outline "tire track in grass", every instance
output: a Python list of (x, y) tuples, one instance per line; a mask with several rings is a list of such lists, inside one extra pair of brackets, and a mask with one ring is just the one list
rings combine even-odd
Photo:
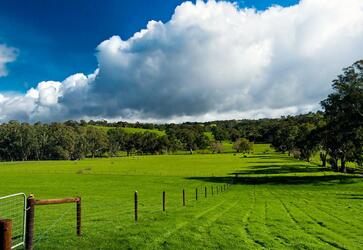
[[(236, 206), (239, 202), (239, 199), (232, 204), (232, 205), (220, 212), (218, 212), (215, 214), (210, 218), (209, 217), (205, 218), (206, 222), (201, 224), (201, 226), (206, 227), (210, 227), (212, 223), (219, 219), (221, 217), (226, 213)], [(203, 213), (193, 218), (198, 219), (204, 218), (204, 216), (208, 213)], [(164, 238), (165, 239), (167, 239), (172, 236), (171, 235), (175, 233), (175, 230), (173, 233)], [(190, 222), (186, 224), (183, 226), (187, 226), (191, 224)], [(227, 202), (227, 199), (225, 199), (223, 203), (223, 204)], [(219, 206), (214, 208), (213, 211), (219, 207), (221, 206)]]
[[(281, 232), (281, 228), (285, 228), (287, 224), (292, 224), (293, 226), (293, 222), (288, 218), (283, 220), (286, 218), (286, 214), (284, 213), (284, 209), (279, 201), (269, 201), (269, 202), (267, 206), (270, 207), (270, 213), (269, 211), (270, 216), (266, 216), (266, 224), (270, 229), (271, 234), (275, 237), (282, 241), (287, 247), (291, 247), (292, 243), (295, 239), (293, 239), (289, 238), (287, 233), (291, 231), (291, 227), (288, 227), (288, 232), (285, 231)], [(297, 230), (299, 229), (294, 229)]]
[[(257, 219), (253, 220), (251, 219), (252, 217), (250, 216), (245, 227), (247, 232), (251, 237), (255, 243), (259, 245), (262, 248), (269, 248), (280, 249), (286, 245), (286, 243), (278, 237), (278, 241), (270, 236), (271, 234), (270, 230), (266, 223), (266, 218), (267, 214), (264, 214), (267, 212), (266, 202), (261, 202), (257, 203), (256, 191), (254, 191), (254, 207), (253, 211)], [(249, 226), (257, 226), (254, 231), (249, 228)], [(258, 203), (262, 206), (257, 207)], [(266, 196), (262, 196), (265, 198), (266, 200)], [(258, 225), (262, 225), (259, 228)], [(278, 244), (278, 246), (275, 245)]]
[(282, 201), (280, 197), (274, 194), (269, 190), (270, 193), (276, 198), (280, 201), (286, 212), (288, 216), (300, 230), (304, 232), (308, 235), (309, 235), (311, 239), (315, 241), (317, 243), (319, 243), (318, 239), (319, 240), (323, 242), (332, 247), (342, 249), (346, 249), (335, 245), (337, 244), (324, 239), (323, 238), (308, 231), (304, 227), (300, 225), (299, 221), (294, 217), (291, 211), (287, 208), (286, 204)]
[[(334, 236), (339, 236), (336, 238), (338, 238), (342, 237), (336, 232), (330, 229), (325, 226), (324, 226), (312, 217), (306, 213), (301, 209), (297, 206), (295, 205), (297, 204), (292, 203), (304, 216), (308, 218), (315, 223), (312, 224), (318, 225), (321, 229), (322, 229), (332, 233), (336, 235)], [(333, 247), (340, 249), (344, 249), (342, 250), (348, 249), (345, 247), (340, 245), (340, 244), (333, 241), (328, 240), (319, 235), (315, 236), (320, 240), (326, 243), (327, 243)], [(327, 234), (326, 236), (328, 236)]]
[[(305, 228), (301, 226), (297, 219), (293, 216), (291, 211), (287, 208), (286, 204), (277, 196), (275, 195), (280, 201), (291, 218), (300, 228), (308, 234), (331, 246), (332, 247), (345, 250), (346, 248), (335, 242), (325, 239), (321, 236), (317, 234), (313, 234), (305, 229)], [(323, 226), (315, 220), (315, 219), (311, 217), (301, 209), (294, 204), (295, 203), (289, 202), (292, 204), (299, 210), (301, 214), (310, 219), (310, 221), (315, 222), (312, 224), (318, 225), (321, 229), (326, 230), (338, 236), (337, 238), (340, 238), (340, 235), (330, 229)], [(271, 191), (270, 192), (273, 194)]]
[[(362, 230), (363, 228), (360, 224), (356, 224), (345, 220), (325, 210), (327, 208), (329, 208), (325, 205), (321, 204), (325, 209), (323, 209), (312, 202), (305, 198), (302, 198), (303, 202), (304, 200), (305, 204), (307, 204), (313, 207), (320, 212), (324, 213), (325, 214), (330, 217), (334, 218), (336, 220), (341, 222), (350, 227), (358, 228)], [(338, 211), (340, 210), (338, 209), (337, 209)]]
[[(336, 216), (320, 208), (316, 205), (314, 203), (310, 202), (305, 198), (301, 198), (305, 203), (309, 205), (319, 212), (320, 212), (326, 215), (327, 220), (329, 218), (333, 218), (336, 223), (338, 221), (343, 222), (344, 226), (345, 224), (345, 229), (342, 229), (342, 231), (336, 231), (332, 229), (332, 228), (320, 221), (319, 221), (314, 217), (312, 215), (306, 214), (308, 217), (316, 223), (330, 231), (334, 234), (338, 235), (338, 239), (342, 237), (346, 239), (349, 238), (350, 234), (356, 235), (359, 240), (362, 236), (358, 234), (357, 235), (356, 230), (352, 232), (351, 233), (350, 229), (358, 227), (358, 228), (362, 228), (361, 227), (351, 223), (347, 222)], [(296, 207), (301, 211), (303, 211), (303, 209), (295, 203), (293, 203), (295, 207)], [(362, 242), (362, 239), (357, 241)], [(346, 232), (349, 231), (349, 233)]]
[[(268, 204), (266, 200), (265, 200), (264, 213), (264, 224), (266, 228), (267, 228), (270, 233), (271, 234), (278, 238), (281, 242), (279, 243), (282, 243), (284, 245), (289, 245), (289, 243), (286, 238), (278, 234), (277, 235), (272, 233), (270, 229), (269, 230), (270, 226), (269, 228), (267, 221), (268, 221), (268, 215), (267, 217), (268, 211)], [(265, 199), (266, 199), (267, 195), (265, 195)]]
[(252, 235), (247, 226), (250, 219), (251, 214), (254, 209), (255, 209), (256, 205), (255, 194), (255, 190), (253, 193), (253, 202), (248, 211), (245, 215), (241, 221), (243, 226), (244, 227), (238, 227), (238, 230), (242, 238), (244, 239), (245, 237), (242, 236), (246, 236), (246, 239), (251, 245), (260, 246), (258, 247), (263, 247), (263, 246), (255, 241)]
[[(315, 223), (313, 224), (319, 225), (322, 229), (326, 230), (335, 235), (334, 239), (335, 238), (342, 238), (342, 235), (338, 232), (330, 228), (326, 225), (320, 221), (319, 221), (314, 217), (309, 214), (304, 212), (303, 209), (294, 203), (290, 203), (293, 205), (302, 213), (307, 217)], [(330, 242), (332, 243), (334, 247), (341, 249), (347, 249), (346, 247), (342, 246), (339, 244), (335, 242)], [(322, 240), (323, 240), (319, 235), (318, 237)], [(324, 241), (327, 242), (327, 240)], [(343, 238), (345, 238), (344, 236)]]
[[(232, 209), (236, 207), (240, 201), (241, 200), (236, 200), (232, 205), (227, 208), (223, 209), (223, 211), (217, 213), (210, 218), (205, 218), (206, 222), (198, 225), (204, 228), (206, 228), (206, 232), (205, 232), (207, 235), (207, 230), (209, 230), (213, 223), (214, 223), (228, 212)], [(217, 244), (221, 247), (218, 241), (217, 240)], [(198, 218), (201, 219), (202, 217)], [(171, 235), (168, 237), (169, 238)]]
[[(162, 241), (168, 238), (175, 233), (186, 226), (192, 222), (189, 220), (186, 221), (178, 225), (172, 230), (165, 233), (161, 236), (156, 238), (151, 244), (152, 248), (156, 247), (154, 245), (160, 244)], [(202, 217), (208, 213), (213, 211), (225, 203), (226, 203), (226, 197), (224, 197), (223, 201), (207, 209), (193, 217), (194, 219), (198, 219)]]
[[(227, 224), (236, 230), (232, 231), (237, 231), (242, 241), (250, 247), (252, 246), (257, 247), (262, 247), (253, 240), (252, 235), (248, 234), (244, 227), (241, 227), (240, 224), (245, 225), (247, 220), (250, 215), (254, 205), (253, 203), (250, 203), (248, 210), (244, 211), (245, 213), (242, 219), (240, 219), (236, 220), (229, 217), (223, 219), (223, 224)], [(242, 204), (241, 201), (241, 197), (238, 193), (237, 196), (238, 198), (236, 206), (238, 204)], [(247, 199), (251, 199), (249, 194)], [(232, 210), (232, 207), (229, 209), (228, 210)], [(236, 218), (240, 218), (239, 216)], [(218, 221), (220, 218), (219, 216)], [(233, 208), (235, 207), (234, 205)]]
[(250, 210), (248, 214), (246, 219), (246, 223), (244, 225), (244, 230), (248, 236), (251, 241), (256, 245), (257, 245), (262, 248), (265, 248), (265, 244), (261, 243), (263, 242), (257, 241), (255, 240), (252, 233), (248, 227), (248, 226), (250, 223), (251, 215), (254, 210), (255, 212), (256, 206), (256, 193), (255, 186), (254, 184), (253, 195), (253, 209)]
[[(287, 245), (291, 245), (290, 244), (287, 238), (282, 235), (278, 233), (276, 233), (273, 231), (269, 229), (269, 230), (271, 233), (273, 235), (281, 241), (282, 241), (283, 244), (289, 246)], [(268, 203), (269, 202), (265, 201), (265, 225), (266, 227), (271, 228), (268, 222), (269, 221), (268, 216)]]

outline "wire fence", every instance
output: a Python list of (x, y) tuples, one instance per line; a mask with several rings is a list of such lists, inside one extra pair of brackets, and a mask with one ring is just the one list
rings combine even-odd
[(26, 199), (26, 195), (23, 193), (16, 194), (0, 197), (0, 218), (5, 219), (10, 219), (12, 222), (12, 249), (19, 247), (24, 245), (25, 241), (25, 219)]
[(58, 238), (67, 238), (76, 234), (75, 225), (75, 213), (74, 204), (63, 204), (65, 205), (49, 206), (42, 206), (36, 207), (35, 216), (35, 225), (33, 245), (36, 249), (40, 242), (47, 242), (56, 240)]
[[(197, 204), (208, 204), (204, 202), (213, 202), (213, 197), (219, 197), (222, 193), (228, 189), (228, 185), (210, 186), (198, 186), (195, 188), (180, 189), (180, 192), (173, 192), (161, 191), (159, 196), (151, 195), (148, 193), (141, 192), (137, 202), (137, 213), (139, 220), (135, 219), (135, 201), (130, 193), (128, 200), (125, 195), (122, 199), (116, 200), (112, 196), (94, 197), (84, 200), (82, 210), (82, 238), (77, 237), (76, 220), (77, 222), (76, 203), (71, 204), (35, 205), (34, 214), (34, 233), (32, 237), (32, 245), (35, 249), (52, 248), (56, 245), (63, 245), (65, 240), (73, 245), (78, 245), (82, 248), (82, 242), (87, 242), (87, 239), (91, 239), (96, 233), (112, 234), (114, 230), (120, 230), (124, 233), (126, 228), (136, 222), (149, 224), (159, 220), (166, 220), (171, 217), (165, 214), (185, 214), (187, 206), (194, 209), (206, 209), (206, 206), (201, 207)], [(25, 220), (24, 212), (26, 208), (24, 200), (25, 194), (21, 196), (16, 196), (6, 199), (0, 199), (0, 218), (12, 219), (13, 223), (13, 240), (14, 246), (20, 246), (25, 240), (24, 232)], [(200, 194), (198, 201), (194, 195), (197, 187)], [(185, 193), (185, 200), (186, 206), (184, 206), (182, 191)], [(219, 196), (216, 191), (219, 190)], [(212, 188), (214, 193), (212, 196)]]

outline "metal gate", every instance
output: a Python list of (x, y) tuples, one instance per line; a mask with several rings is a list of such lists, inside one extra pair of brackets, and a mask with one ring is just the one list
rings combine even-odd
[(26, 215), (26, 195), (23, 193), (19, 193), (10, 195), (0, 197), (0, 218), (4, 219), (8, 219), (12, 220), (13, 227), (12, 228), (12, 245), (11, 250), (21, 246), (25, 246)]

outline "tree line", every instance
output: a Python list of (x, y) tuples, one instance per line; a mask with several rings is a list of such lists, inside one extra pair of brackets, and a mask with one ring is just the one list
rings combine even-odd
[(115, 156), (121, 151), (127, 152), (127, 155), (136, 154), (152, 154), (173, 153), (178, 150), (185, 150), (192, 151), (198, 149), (204, 149), (208, 147), (210, 142), (208, 137), (193, 127), (183, 128), (171, 128), (166, 131), (166, 135), (161, 136), (152, 132), (126, 133), (122, 127), (116, 127), (106, 130), (98, 128), (95, 126), (85, 126), (75, 122), (57, 123), (45, 124), (37, 123), (33, 125), (16, 121), (11, 121), (0, 126), (0, 159), (4, 161), (45, 160), (64, 159), (68, 159), (72, 160), (81, 159), (85, 157), (92, 157)]

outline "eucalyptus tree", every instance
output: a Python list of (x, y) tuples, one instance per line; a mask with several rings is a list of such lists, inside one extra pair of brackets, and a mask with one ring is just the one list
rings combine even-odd
[(353, 65), (343, 69), (343, 73), (336, 78), (333, 82), (333, 88), (334, 92), (329, 95), (328, 98), (321, 102), (322, 106), (325, 111), (325, 115), (327, 122), (328, 135), (327, 144), (331, 158), (335, 160), (337, 165), (337, 160), (340, 159), (341, 164), (340, 171), (345, 172), (346, 170), (346, 161), (352, 161), (362, 164), (363, 146), (363, 60), (360, 60), (353, 64)]

